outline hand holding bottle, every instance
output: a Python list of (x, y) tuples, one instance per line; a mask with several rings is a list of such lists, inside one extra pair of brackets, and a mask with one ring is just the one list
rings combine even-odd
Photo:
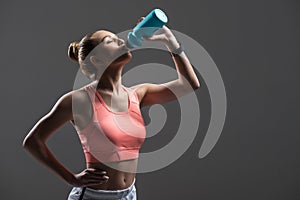
[(138, 47), (142, 45), (143, 41), (143, 37), (150, 37), (159, 29), (164, 25), (167, 23), (168, 19), (165, 13), (160, 9), (154, 9), (145, 17), (140, 18), (138, 21), (137, 25), (133, 28), (132, 32), (129, 32), (127, 36), (126, 47), (131, 48)]
[[(179, 46), (179, 45), (174, 35), (170, 29), (165, 25), (163, 25), (162, 28), (158, 29), (153, 35), (149, 37), (145, 36), (141, 37), (145, 40), (150, 41), (154, 41), (161, 42), (167, 46), (170, 51), (174, 51), (173, 50), (178, 48)], [(142, 17), (140, 18), (139, 18), (136, 24), (137, 25), (146, 17)]]

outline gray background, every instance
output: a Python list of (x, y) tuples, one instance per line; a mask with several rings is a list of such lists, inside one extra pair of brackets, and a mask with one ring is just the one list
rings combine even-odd
[[(139, 199), (145, 200), (156, 199), (204, 199), (208, 200), (229, 199), (233, 200), (268, 199), (299, 199), (300, 194), (299, 185), (300, 171), (299, 148), (299, 93), (300, 85), (297, 79), (299, 75), (299, 2), (294, 0), (231, 1), (169, 1), (163, 0), (149, 1), (133, 0), (119, 1), (115, 0), (107, 1), (94, 0), (84, 1), (30, 1), (0, 1), (1, 85), (1, 161), (1, 199), (66, 199), (71, 187), (53, 173), (36, 161), (21, 146), (23, 139), (38, 120), (49, 112), (59, 97), (72, 89), (78, 66), (67, 58), (67, 48), (70, 42), (80, 40), (85, 34), (98, 29), (108, 29), (116, 33), (127, 30), (133, 27), (137, 19), (156, 7), (163, 9), (169, 17), (168, 26), (189, 36), (196, 40), (205, 48), (217, 65), (224, 81), (228, 100), (228, 110), (225, 125), (220, 139), (210, 154), (203, 159), (198, 159), (198, 153), (209, 123), (210, 115), (210, 98), (201, 74), (197, 73), (203, 86), (195, 92), (200, 102), (201, 118), (199, 131), (192, 145), (182, 157), (166, 168), (146, 174), (137, 174), (136, 185)], [(66, 124), (51, 137), (47, 144), (56, 157), (69, 169), (75, 173), (81, 171), (85, 167), (83, 153), (75, 130), (70, 124)], [(168, 115), (168, 124), (161, 133), (145, 142), (141, 151), (145, 152), (162, 146), (172, 139), (172, 133), (176, 132), (176, 126), (171, 126), (179, 121), (176, 115)], [(174, 67), (169, 53), (153, 51), (137, 51), (124, 72), (135, 65), (150, 62), (162, 62)], [(175, 102), (164, 104), (167, 110), (177, 110), (179, 105)], [(147, 107), (142, 112), (148, 123)]]

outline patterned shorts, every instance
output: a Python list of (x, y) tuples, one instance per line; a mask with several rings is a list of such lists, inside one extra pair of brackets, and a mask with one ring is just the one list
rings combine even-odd
[(125, 189), (119, 190), (96, 190), (86, 187), (73, 187), (70, 193), (69, 192), (68, 200), (117, 200), (137, 200), (136, 190), (135, 183), (135, 178), (131, 186)]

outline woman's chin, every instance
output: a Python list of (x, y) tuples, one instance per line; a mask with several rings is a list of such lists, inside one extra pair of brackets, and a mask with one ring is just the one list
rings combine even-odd
[(132, 56), (131, 52), (127, 51), (129, 52), (126, 52), (121, 55), (115, 59), (113, 63), (117, 64), (121, 64), (123, 65), (127, 63), (131, 60)]
[(116, 60), (117, 61), (127, 61), (128, 62), (132, 57), (132, 56), (131, 52), (127, 51), (129, 52), (126, 52), (119, 56)]

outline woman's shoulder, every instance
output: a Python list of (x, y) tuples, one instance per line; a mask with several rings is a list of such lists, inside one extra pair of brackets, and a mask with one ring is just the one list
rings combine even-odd
[(88, 94), (83, 90), (81, 89), (76, 89), (78, 90), (73, 90), (68, 92), (64, 94), (58, 99), (56, 103), (58, 108), (69, 109), (74, 115), (74, 112), (81, 112), (85, 110), (86, 109), (91, 107), (91, 102), (90, 102)]
[[(76, 126), (80, 129), (86, 125), (84, 124), (87, 124), (93, 114), (93, 104), (91, 100), (87, 90), (86, 90), (89, 85), (88, 83), (88, 85), (72, 91), (72, 106), (73, 114), (76, 119)], [(74, 120), (73, 123), (75, 123)]]
[(91, 86), (91, 84), (88, 84), (72, 91), (73, 101), (73, 102), (81, 104), (86, 103), (90, 104), (91, 103), (90, 98), (88, 93), (89, 89)]
[(138, 99), (138, 100), (140, 103), (145, 94), (145, 85), (148, 83), (142, 83), (140, 84), (134, 85), (130, 87), (129, 86), (129, 90), (130, 90), (137, 95)]
[(86, 85), (81, 87), (77, 89), (72, 90), (65, 93), (60, 97), (58, 101), (61, 104), (67, 105), (67, 107), (71, 107), (73, 111), (80, 111), (88, 109), (88, 110), (92, 107), (92, 103), (89, 96), (87, 88), (91, 85), (89, 84)]

